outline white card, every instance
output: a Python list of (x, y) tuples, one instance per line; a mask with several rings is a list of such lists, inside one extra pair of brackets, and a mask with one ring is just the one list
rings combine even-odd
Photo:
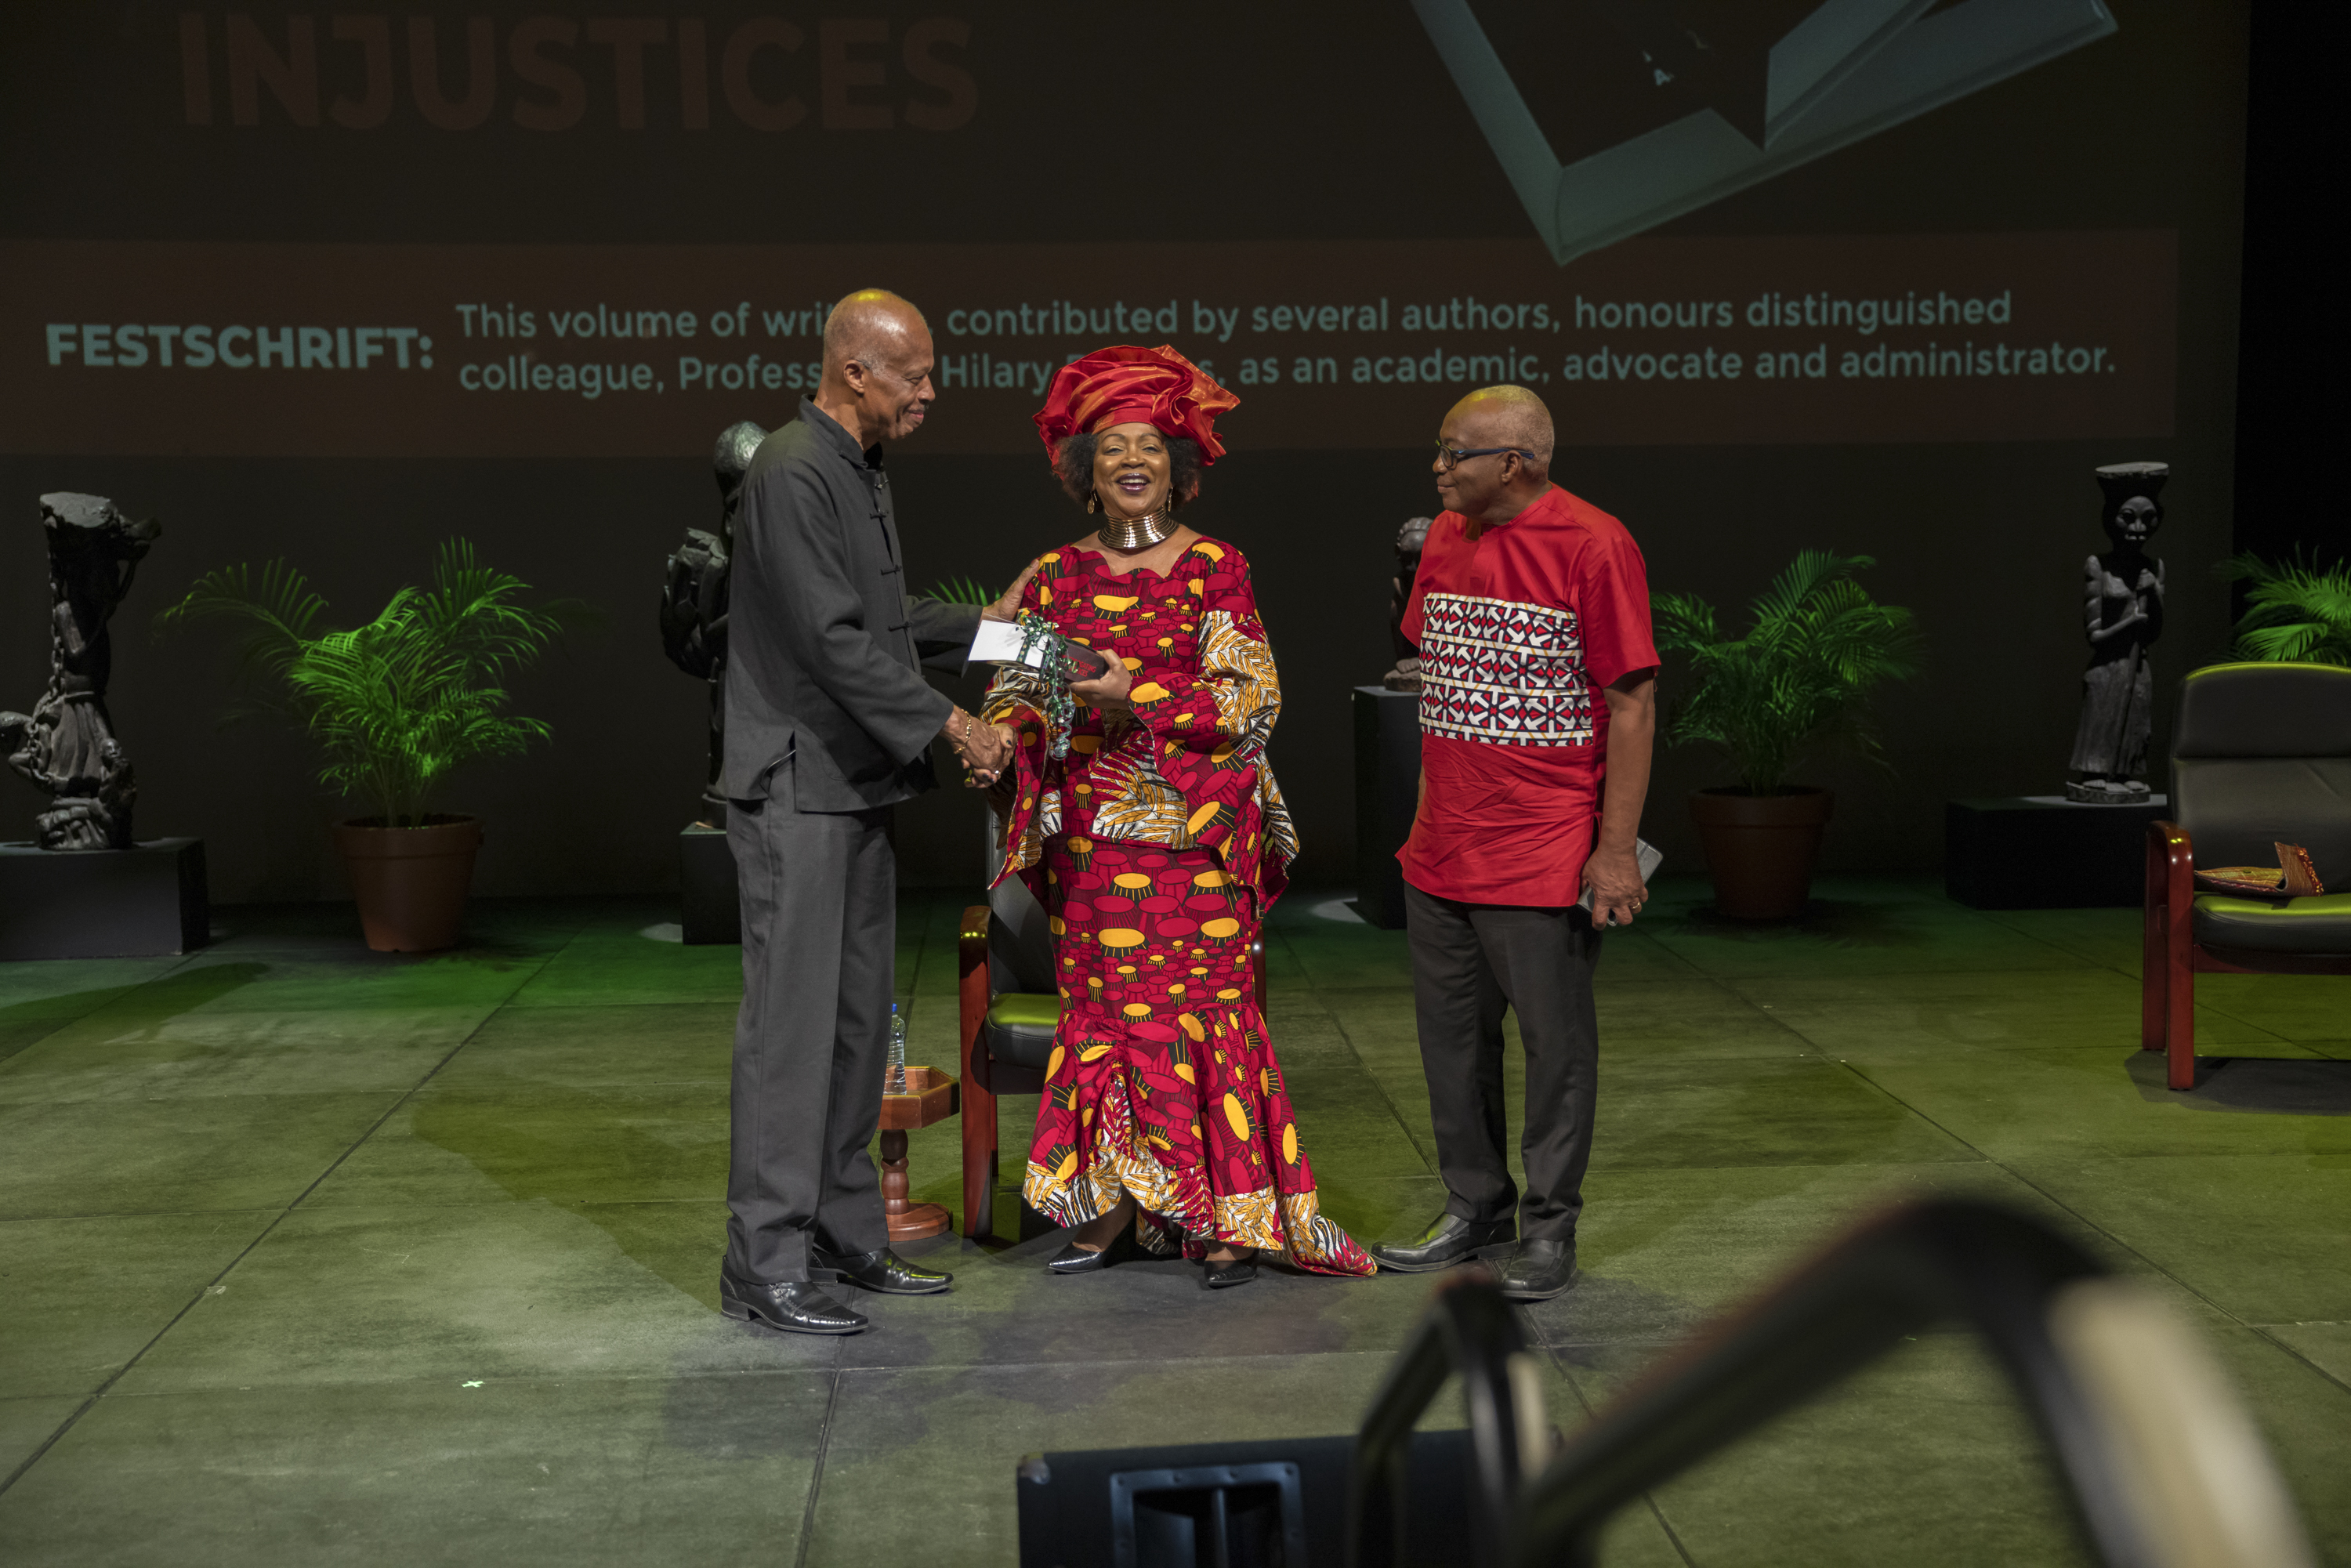
[(984, 620), (979, 622), (967, 655), (968, 663), (1024, 664), (1037, 668), (1041, 663), (1043, 648), (1035, 648), (1025, 661), (1021, 658), (1022, 632), (1018, 622)]

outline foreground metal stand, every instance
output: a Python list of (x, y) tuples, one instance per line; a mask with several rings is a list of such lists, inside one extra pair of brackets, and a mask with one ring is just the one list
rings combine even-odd
[[(1954, 1319), (1980, 1334), (2044, 1436), (2094, 1559), (2112, 1568), (2304, 1568), (2314, 1562), (2290, 1500), (2255, 1429), (2204, 1344), (2142, 1287), (2117, 1279), (2042, 1222), (1980, 1202), (1904, 1205), (1864, 1224), (1629, 1389), (1562, 1444), (1544, 1416), (1539, 1364), (1525, 1351), (1517, 1312), (1474, 1265), (1443, 1285), (1395, 1364), (1357, 1436), (1028, 1455), (1016, 1469), (1022, 1568), (1102, 1562), (1131, 1568), (1275, 1561), (1312, 1568), (1473, 1563), (1484, 1568), (1593, 1563), (1602, 1528), (1617, 1510), (1853, 1375), (1927, 1326)], [(1454, 1375), (1463, 1379), (1468, 1431), (1414, 1431), (1415, 1425)], [(1749, 1556), (1800, 1560), (1802, 1544), (1753, 1542)]]
[(1616, 1510), (1869, 1364), (1918, 1330), (1953, 1318), (1978, 1332), (2007, 1375), (2047, 1442), (2095, 1559), (2113, 1568), (2185, 1563), (2289, 1568), (2314, 1563), (2289, 1497), (2254, 1427), (2203, 1344), (2140, 1287), (2112, 1278), (2085, 1252), (2039, 1222), (1987, 1204), (1954, 1201), (1911, 1204), (1865, 1224), (1635, 1385), (1573, 1436), (1538, 1475), (1524, 1474), (1531, 1446), (1510, 1370), (1518, 1333), (1490, 1285), (1470, 1281), (1444, 1292), (1391, 1373), (1356, 1443), (1349, 1511), (1349, 1564), (1391, 1564), (1408, 1495), (1390, 1482), (1397, 1445), (1455, 1369), (1465, 1377), (1477, 1473), (1467, 1530), (1479, 1563), (1591, 1564), (1603, 1524)]

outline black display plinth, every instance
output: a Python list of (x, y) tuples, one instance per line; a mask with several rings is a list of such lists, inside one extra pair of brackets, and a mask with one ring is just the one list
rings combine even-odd
[(734, 945), (741, 941), (737, 872), (726, 830), (695, 823), (684, 830), (680, 838), (682, 892), (682, 938), (684, 944)]
[(168, 838), (140, 843), (128, 850), (47, 852), (30, 843), (0, 843), (0, 960), (163, 956), (201, 948), (209, 938), (209, 904), (203, 842), (192, 838)]
[(2112, 806), (2072, 802), (2060, 796), (1965, 800), (1947, 801), (1946, 891), (1958, 902), (1986, 909), (2135, 906), (2144, 902), (2145, 829), (2168, 811), (2168, 796), (2157, 794), (2143, 805)]
[(1358, 913), (1371, 925), (1396, 930), (1405, 926), (1405, 886), (1395, 855), (1409, 835), (1416, 809), (1420, 764), (1417, 694), (1391, 692), (1380, 686), (1357, 686), (1353, 695)]

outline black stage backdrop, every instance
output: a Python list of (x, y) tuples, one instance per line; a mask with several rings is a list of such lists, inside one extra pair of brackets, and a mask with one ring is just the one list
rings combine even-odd
[[(1080, 532), (1027, 423), (1050, 369), (1105, 341), (1174, 342), (1242, 396), (1194, 521), (1249, 553), (1286, 683), (1274, 761), (1303, 825), (1307, 881), (1352, 877), (1350, 690), (1385, 668), (1389, 538), (1434, 503), (1422, 452), (1447, 406), (1474, 384), (1516, 378), (1545, 392), (1562, 424), (1554, 478), (1628, 522), (1659, 585), (1740, 604), (1805, 545), (1876, 555), (1872, 591), (1920, 613), (1932, 669), (1884, 705), (1893, 779), (1830, 761), (1807, 771), (1840, 792), (1832, 866), (1935, 866), (1945, 797), (2058, 789), (2079, 690), (2081, 558), (2099, 544), (2095, 464), (2168, 460), (2169, 620), (2158, 666), (2166, 682), (2224, 647), (2229, 593), (2210, 570), (2229, 550), (2247, 24), (2242, 6), (2045, 0), (1848, 0), (1539, 7), (1492, 0), (1109, 11), (1061, 5), (705, 5), (628, 14), (555, 1), (372, 12), (47, 3), (5, 18), (0, 221), (0, 703), (29, 706), (47, 658), (37, 493), (95, 490), (166, 528), (119, 623), (113, 711), (141, 775), (140, 833), (203, 835), (224, 901), (340, 893), (322, 824), (351, 807), (320, 795), (300, 739), (261, 723), (220, 732), (226, 667), (202, 632), (155, 643), (146, 621), (204, 569), (285, 554), (356, 621), (458, 533), (545, 591), (598, 603), (610, 621), (517, 682), (520, 707), (555, 724), (553, 744), (461, 777), (445, 803), (488, 819), (481, 893), (630, 893), (669, 886), (703, 768), (703, 694), (661, 658), (653, 612), (664, 553), (715, 513), (706, 452), (724, 424), (789, 419), (811, 371), (821, 302), (869, 283), (908, 293), (933, 322), (945, 391), (926, 429), (891, 456), (913, 577), (1006, 580), (1029, 555)], [(901, 857), (910, 881), (977, 883), (980, 817), (971, 796), (944, 791), (902, 811)], [(1698, 864), (1680, 796), (1719, 777), (1710, 757), (1683, 751), (1660, 767), (1648, 830), (1682, 869)]]

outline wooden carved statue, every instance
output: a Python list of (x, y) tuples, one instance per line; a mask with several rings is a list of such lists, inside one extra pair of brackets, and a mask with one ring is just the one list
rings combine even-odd
[(54, 799), (51, 808), (37, 816), (37, 842), (46, 851), (130, 849), (135, 782), (132, 767), (114, 737), (105, 701), (110, 673), (110, 616), (129, 591), (138, 564), (161, 531), (155, 521), (126, 518), (105, 497), (55, 492), (39, 497), (50, 567), (51, 674), (47, 689), (31, 713), (0, 712), (0, 742), (11, 768)]
[(2169, 474), (2167, 464), (2133, 463), (2102, 466), (2095, 471), (2105, 496), (2102, 521), (2112, 548), (2085, 562), (2085, 613), (2092, 657), (2084, 677), (2083, 705), (2070, 766), (2083, 776), (2066, 787), (2070, 800), (2102, 804), (2136, 804), (2147, 801), (2150, 791), (2143, 778), (2152, 735), (2153, 689), (2149, 651), (2162, 632), (2165, 587), (2163, 563), (2146, 551), (2163, 517), (2158, 496)]
[(713, 471), (720, 494), (720, 517), (716, 533), (689, 528), (684, 543), (668, 559), (661, 619), (664, 649), (671, 661), (686, 673), (706, 682), (709, 704), (709, 751), (701, 823), (713, 827), (725, 826), (726, 806), (721, 785), (724, 751), (723, 681), (726, 656), (729, 567), (733, 524), (739, 506), (741, 486), (753, 455), (768, 432), (747, 420), (723, 430), (714, 450)]
[(1382, 679), (1388, 691), (1418, 692), (1422, 685), (1421, 664), (1416, 647), (1403, 634), (1402, 622), (1412, 594), (1424, 546), (1432, 520), (1422, 516), (1407, 519), (1399, 528), (1395, 543), (1396, 570), (1392, 581), (1390, 624), (1392, 643), (1397, 663)]

